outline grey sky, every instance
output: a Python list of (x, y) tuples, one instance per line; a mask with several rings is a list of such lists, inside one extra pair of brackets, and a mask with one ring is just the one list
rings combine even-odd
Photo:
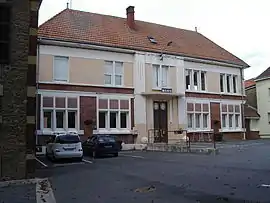
[[(126, 17), (126, 7), (130, 5), (135, 6), (135, 19), (187, 29), (194, 30), (197, 25), (198, 31), (232, 53), (239, 57), (249, 64), (252, 67), (245, 71), (245, 79), (257, 76), (265, 69), (270, 66), (270, 28), (267, 23), (270, 18), (269, 8), (270, 4), (267, 0), (225, 0), (221, 1), (217, 0), (163, 0), (112, 0), (72, 0), (72, 7), (73, 9), (86, 11), (122, 17)], [(62, 10), (66, 8), (66, 3), (71, 0), (43, 0), (40, 10), (40, 16), (39, 25)]]

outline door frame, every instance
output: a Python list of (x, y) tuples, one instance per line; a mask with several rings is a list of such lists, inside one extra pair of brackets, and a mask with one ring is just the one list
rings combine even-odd
[[(154, 133), (153, 131), (154, 137), (154, 142), (159, 143), (168, 143), (168, 116), (169, 118), (168, 112), (169, 114), (168, 108), (169, 102), (166, 100), (153, 100), (153, 109), (152, 107), (153, 115), (153, 123)], [(163, 111), (162, 108), (162, 104), (165, 104), (165, 108)], [(159, 105), (158, 106), (158, 107), (155, 106)], [(165, 126), (164, 124), (165, 122)], [(159, 109), (156, 109), (157, 108)], [(164, 116), (165, 115), (167, 116)]]

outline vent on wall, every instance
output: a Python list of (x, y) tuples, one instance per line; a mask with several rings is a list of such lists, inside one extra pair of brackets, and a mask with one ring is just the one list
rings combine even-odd
[(147, 37), (151, 43), (156, 44), (157, 44), (157, 42), (154, 37), (150, 36), (147, 36)]

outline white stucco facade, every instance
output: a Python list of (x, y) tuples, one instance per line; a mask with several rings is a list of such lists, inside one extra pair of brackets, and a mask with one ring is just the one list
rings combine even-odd
[(258, 112), (260, 115), (260, 119), (258, 123), (258, 127), (260, 131), (260, 135), (261, 137), (270, 138), (270, 79), (268, 79), (264, 80), (256, 81), (257, 100)]

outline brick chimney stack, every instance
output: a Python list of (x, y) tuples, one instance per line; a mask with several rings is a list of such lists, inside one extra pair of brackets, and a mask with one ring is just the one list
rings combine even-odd
[(128, 25), (130, 29), (135, 29), (135, 25), (134, 12), (135, 14), (134, 6), (129, 6), (129, 8), (128, 6), (126, 10), (127, 12), (127, 25)]

